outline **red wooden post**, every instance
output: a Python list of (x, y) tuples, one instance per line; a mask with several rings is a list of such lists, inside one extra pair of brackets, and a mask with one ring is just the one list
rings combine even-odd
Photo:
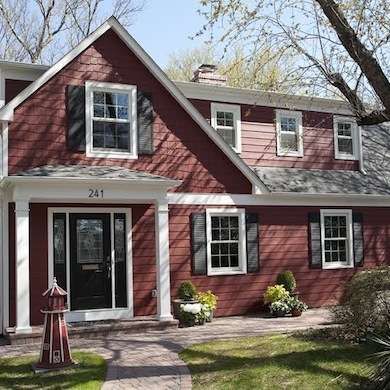
[(40, 370), (50, 370), (70, 366), (74, 363), (71, 357), (67, 327), (64, 314), (67, 310), (66, 299), (67, 293), (60, 287), (57, 284), (56, 278), (54, 278), (52, 287), (43, 293), (43, 296), (48, 298), (48, 305), (40, 311), (45, 314), (44, 329), (42, 337), (42, 342), (39, 362), (35, 365), (35, 369)]

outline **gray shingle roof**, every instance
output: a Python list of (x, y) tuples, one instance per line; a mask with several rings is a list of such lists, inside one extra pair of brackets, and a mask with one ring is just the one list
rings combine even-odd
[(12, 176), (35, 177), (66, 178), (102, 179), (140, 180), (167, 181), (172, 181), (173, 179), (140, 171), (132, 170), (116, 166), (97, 166), (75, 165), (46, 165), (19, 172)]
[(390, 195), (390, 127), (385, 125), (367, 127), (362, 129), (364, 164), (365, 174), (358, 171), (332, 170), (316, 170), (289, 168), (278, 168), (258, 167), (254, 168), (260, 178), (271, 192), (284, 192), (322, 194), (330, 193), (347, 194), (359, 194)]

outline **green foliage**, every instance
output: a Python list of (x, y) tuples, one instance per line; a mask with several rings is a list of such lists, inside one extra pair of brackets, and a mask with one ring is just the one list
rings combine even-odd
[(290, 271), (286, 271), (279, 273), (276, 280), (276, 284), (281, 285), (283, 285), (285, 289), (291, 293), (295, 290), (296, 286), (296, 281), (294, 276), (292, 272)]
[(206, 305), (209, 309), (210, 310), (215, 310), (217, 306), (217, 303), (218, 297), (209, 290), (206, 292), (199, 292), (197, 296), (197, 300), (203, 305)]
[(278, 300), (276, 301), (275, 301), (270, 304), (270, 309), (271, 313), (287, 314), (290, 312), (290, 308), (286, 300)]
[(372, 355), (379, 360), (376, 368), (371, 375), (371, 379), (374, 385), (373, 388), (376, 390), (388, 390), (390, 387), (390, 337), (388, 336), (383, 338), (374, 337), (373, 340), (375, 342), (379, 345), (382, 350)]
[(100, 389), (104, 381), (106, 374), (106, 362), (103, 357), (94, 353), (84, 352), (73, 352), (72, 357), (78, 364), (65, 370), (59, 371), (54, 371), (41, 374), (35, 374), (32, 369), (32, 365), (38, 361), (38, 356), (33, 355), (5, 358), (0, 358), (0, 389), (75, 389), (96, 390)]
[(272, 303), (276, 301), (284, 301), (290, 296), (288, 291), (281, 285), (276, 285), (272, 286), (268, 286), (266, 291), (264, 294), (264, 300), (265, 304)]
[(186, 301), (194, 300), (196, 298), (197, 292), (196, 288), (191, 281), (185, 281), (183, 282), (182, 282), (179, 288), (178, 293), (179, 298)]
[(357, 341), (365, 340), (369, 334), (384, 334), (389, 330), (390, 318), (390, 267), (387, 266), (359, 272), (355, 274), (347, 285), (339, 306), (335, 307), (332, 311), (333, 315), (335, 321), (342, 324), (340, 329), (342, 337), (350, 340)]
[(279, 55), (270, 49), (265, 48), (250, 55), (244, 53), (241, 48), (231, 49), (231, 55), (222, 56), (217, 54), (215, 50), (209, 46), (203, 46), (203, 47), (175, 53), (171, 55), (165, 71), (172, 80), (179, 81), (190, 81), (193, 76), (193, 72), (202, 64), (213, 64), (218, 66), (218, 72), (223, 75), (227, 75), (227, 85), (232, 87), (247, 88), (275, 91), (283, 90), (283, 84), (286, 79), (286, 67), (287, 61), (279, 62)]

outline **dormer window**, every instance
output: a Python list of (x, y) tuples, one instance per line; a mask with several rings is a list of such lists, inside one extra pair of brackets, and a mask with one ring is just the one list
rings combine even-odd
[(303, 137), (302, 116), (302, 112), (293, 111), (277, 110), (276, 113), (276, 122), (277, 144), (277, 156), (284, 156), (303, 157)]
[(117, 158), (137, 158), (136, 130), (136, 87), (131, 85), (126, 85), (107, 83), (88, 81), (86, 84), (86, 94), (87, 152), (87, 156), (94, 157)]
[(211, 125), (222, 137), (237, 153), (241, 153), (241, 110), (239, 105), (222, 104), (216, 103), (211, 103)]
[(354, 160), (358, 160), (358, 127), (356, 122), (354, 118), (342, 117), (334, 117), (334, 133), (335, 155), (335, 159)]

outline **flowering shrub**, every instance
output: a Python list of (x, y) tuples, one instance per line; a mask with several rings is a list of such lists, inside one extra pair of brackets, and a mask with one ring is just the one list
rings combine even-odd
[(272, 286), (268, 286), (266, 291), (264, 294), (264, 301), (267, 305), (267, 303), (272, 303), (276, 301), (284, 301), (290, 297), (290, 295), (288, 291), (281, 285), (276, 285)]
[(202, 309), (202, 305), (200, 303), (196, 303), (192, 304), (193, 303), (190, 303), (186, 304), (181, 304), (180, 307), (182, 311), (187, 313), (191, 313), (195, 315), (200, 313)]
[(303, 302), (298, 299), (299, 298), (293, 297), (289, 297), (286, 302), (291, 310), (296, 310), (302, 312), (306, 311), (308, 308), (308, 306)]
[(202, 292), (198, 293), (197, 298), (198, 301), (202, 304), (208, 306), (208, 307), (210, 311), (215, 310), (217, 303), (218, 297), (209, 290), (206, 292)]
[(189, 326), (193, 326), (196, 324), (203, 324), (210, 314), (210, 311), (207, 305), (203, 305), (200, 303), (190, 303), (186, 304), (180, 304), (180, 320), (182, 325)]
[(290, 308), (287, 302), (286, 301), (279, 300), (272, 302), (270, 305), (270, 309), (271, 313), (286, 314), (287, 314), (290, 312)]

